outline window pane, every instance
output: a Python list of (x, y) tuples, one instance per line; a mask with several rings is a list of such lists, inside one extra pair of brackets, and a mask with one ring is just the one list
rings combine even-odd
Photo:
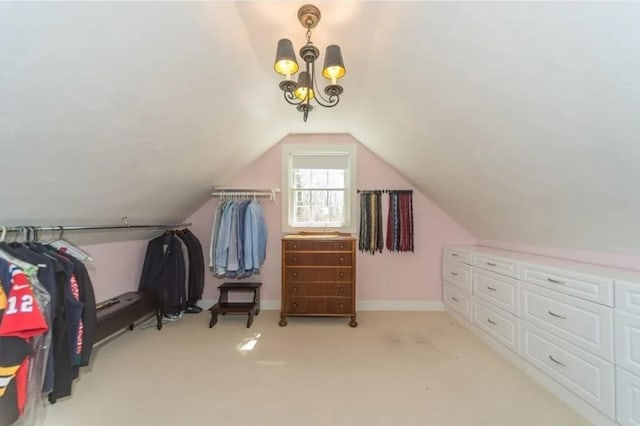
[(307, 169), (294, 169), (294, 188), (308, 188), (310, 184), (311, 176), (311, 170)]
[(297, 206), (310, 206), (311, 204), (311, 195), (310, 191), (295, 191), (294, 194), (294, 205)]
[(329, 209), (328, 216), (328, 220), (332, 222), (337, 222), (344, 223), (344, 191), (330, 191), (328, 195), (328, 203)]
[(320, 169), (312, 169), (311, 172), (311, 188), (326, 188), (328, 184), (328, 170)]
[(328, 170), (328, 188), (345, 188), (345, 170)]
[(310, 220), (310, 208), (305, 206), (306, 207), (296, 207), (294, 211), (294, 222), (299, 223), (308, 223)]
[(328, 217), (327, 191), (312, 191), (312, 196), (311, 217), (314, 222), (326, 222)]

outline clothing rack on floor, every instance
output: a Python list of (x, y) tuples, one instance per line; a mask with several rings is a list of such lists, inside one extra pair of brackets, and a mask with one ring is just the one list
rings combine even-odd
[(260, 197), (269, 197), (271, 201), (275, 203), (276, 199), (276, 194), (281, 192), (280, 188), (262, 189), (236, 188), (216, 187), (212, 193), (212, 196), (221, 198), (222, 199), (244, 199)]

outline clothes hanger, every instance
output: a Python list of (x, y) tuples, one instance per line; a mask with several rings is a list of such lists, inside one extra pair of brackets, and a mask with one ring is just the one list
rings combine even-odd
[(2, 233), (1, 234), (0, 238), (0, 242), (4, 242), (6, 237), (7, 231), (6, 227), (5, 226), (1, 226), (0, 229)]

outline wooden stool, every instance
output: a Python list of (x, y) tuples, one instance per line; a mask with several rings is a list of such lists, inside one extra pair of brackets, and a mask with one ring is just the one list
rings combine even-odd
[[(248, 283), (236, 282), (227, 282), (217, 287), (220, 291), (218, 303), (210, 308), (211, 316), (209, 328), (212, 328), (217, 322), (217, 318), (218, 314), (235, 313), (248, 313), (247, 328), (252, 325), (254, 315), (258, 315), (260, 311), (260, 292), (261, 282), (252, 282)], [(253, 293), (253, 302), (229, 302), (229, 292), (238, 292)]]

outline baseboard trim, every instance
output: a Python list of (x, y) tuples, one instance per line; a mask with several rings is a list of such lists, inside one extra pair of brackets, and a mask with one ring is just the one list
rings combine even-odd
[[(444, 305), (442, 301), (358, 301), (356, 304), (356, 311), (444, 311)], [(280, 310), (281, 306), (280, 300), (261, 300), (261, 310)], [(208, 309), (217, 302), (213, 299), (202, 299), (197, 304), (204, 309)]]

